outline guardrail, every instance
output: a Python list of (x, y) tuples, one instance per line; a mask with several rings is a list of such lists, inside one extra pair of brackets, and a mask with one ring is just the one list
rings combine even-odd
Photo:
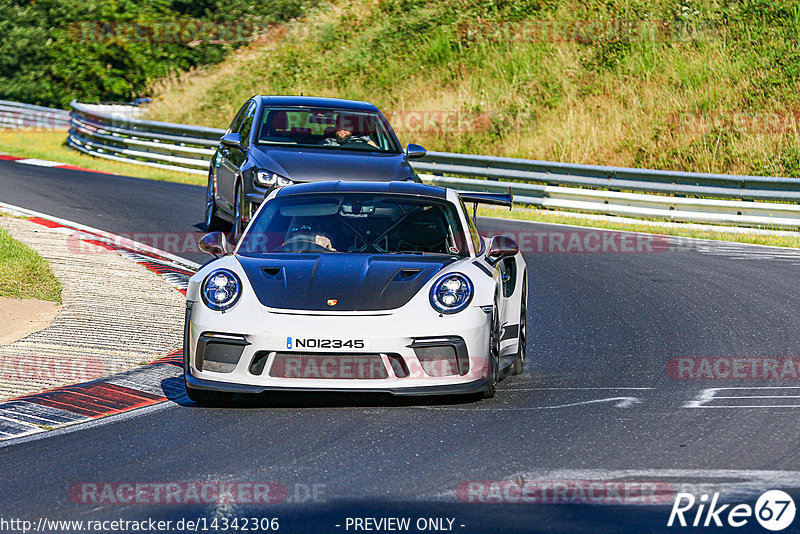
[(421, 176), (427, 183), (464, 190), (505, 191), (511, 188), (518, 202), (545, 208), (677, 221), (800, 229), (800, 179), (694, 173), (588, 165), (448, 153), (429, 152), (425, 159), (414, 163), (416, 171), (430, 173)]
[(98, 157), (205, 176), (208, 172), (209, 161), (224, 130), (204, 127), (145, 120), (118, 112), (110, 112), (107, 106), (84, 104), (73, 101), (67, 145), (77, 150)]
[[(774, 177), (742, 176), (611, 167), (451, 153), (429, 152), (425, 158), (411, 162), (425, 182), (464, 190), (505, 191), (511, 188), (518, 202), (546, 208), (679, 221), (800, 229), (800, 179)], [(224, 130), (146, 120), (109, 112), (108, 108), (73, 102), (67, 143), (73, 148), (98, 157), (202, 175), (207, 175), (209, 160)]]
[(0, 100), (0, 129), (60, 129), (68, 127), (70, 118), (69, 112), (63, 110), (9, 101)]

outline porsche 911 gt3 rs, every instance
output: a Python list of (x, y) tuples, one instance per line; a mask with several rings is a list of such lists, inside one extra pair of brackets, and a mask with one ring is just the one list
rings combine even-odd
[(402, 395), (479, 394), (491, 398), (501, 377), (522, 372), (526, 351), (527, 270), (516, 242), (503, 235), (482, 239), (469, 215), (467, 204), (480, 203), (511, 205), (511, 195), (466, 193), (410, 182), (349, 182), (338, 181), (292, 185), (272, 192), (259, 209), (231, 255), (227, 253), (224, 235), (215, 231), (201, 239), (201, 249), (218, 257), (201, 268), (188, 282), (184, 344), (184, 372), (188, 397), (199, 402), (221, 402), (234, 393), (258, 393), (277, 390), (380, 392)]

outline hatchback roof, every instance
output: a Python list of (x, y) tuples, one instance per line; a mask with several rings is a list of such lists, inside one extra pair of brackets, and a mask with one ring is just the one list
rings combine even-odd
[(330, 108), (351, 110), (358, 111), (368, 111), (377, 112), (378, 108), (369, 102), (320, 97), (292, 96), (257, 95), (252, 98), (255, 100), (260, 100), (264, 105), (269, 106), (307, 107), (312, 108)]

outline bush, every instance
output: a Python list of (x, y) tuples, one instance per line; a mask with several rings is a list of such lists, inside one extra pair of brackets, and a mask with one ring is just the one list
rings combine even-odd
[(124, 32), (136, 22), (148, 27), (172, 21), (199, 27), (196, 22), (238, 21), (245, 30), (297, 17), (312, 0), (280, 0), (263, 3), (249, 0), (41, 0), (34, 2), (19, 0), (0, 0), (0, 33), (4, 36), (0, 44), (0, 98), (63, 108), (74, 98), (86, 101), (130, 101), (146, 95), (148, 83), (154, 79), (202, 65), (219, 63), (235, 47), (244, 43), (202, 43), (170, 42), (154, 33), (152, 38), (136, 38)]

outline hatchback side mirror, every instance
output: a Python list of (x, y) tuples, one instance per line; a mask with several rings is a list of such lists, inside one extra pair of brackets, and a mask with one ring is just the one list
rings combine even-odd
[(408, 159), (417, 159), (421, 158), (425, 156), (427, 152), (425, 148), (419, 145), (415, 144), (408, 144), (406, 148), (406, 155)]
[(223, 136), (220, 140), (221, 144), (228, 147), (232, 147), (242, 149), (242, 141), (240, 133), (228, 133)]
[(213, 255), (215, 258), (229, 254), (228, 253), (225, 234), (221, 232), (217, 231), (215, 232), (207, 233), (199, 240), (199, 248), (202, 252)]
[(487, 260), (490, 264), (494, 265), (504, 258), (514, 256), (519, 252), (519, 245), (512, 239), (503, 235), (495, 235), (491, 241), (487, 253)]

